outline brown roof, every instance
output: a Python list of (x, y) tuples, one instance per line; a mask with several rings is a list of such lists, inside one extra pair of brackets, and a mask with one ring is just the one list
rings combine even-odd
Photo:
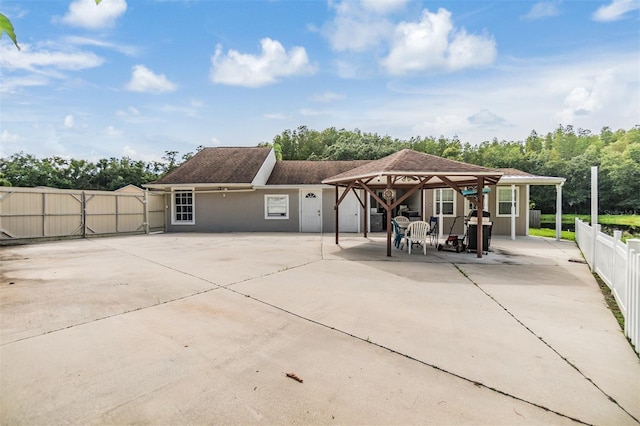
[(278, 161), (275, 166), (271, 175), (268, 180), (267, 185), (293, 185), (316, 184), (321, 184), (322, 180), (355, 168), (370, 162), (369, 160), (331, 161), (327, 160), (319, 161), (298, 161), (288, 160), (286, 161)]
[(236, 183), (251, 183), (263, 164), (272, 149), (268, 147), (220, 147), (216, 148), (204, 148), (194, 156), (159, 180), (152, 184), (181, 184), (204, 183), (225, 183), (229, 184)]
[(522, 176), (527, 177), (536, 176), (534, 175), (529, 173), (518, 169), (512, 168), (498, 168), (497, 170), (504, 172), (504, 176)]
[(354, 169), (326, 179), (324, 183), (336, 183), (363, 178), (370, 178), (378, 176), (420, 176), (441, 175), (451, 176), (455, 175), (466, 176), (486, 176), (491, 181), (498, 181), (503, 172), (493, 169), (438, 157), (408, 149), (404, 149), (381, 159), (372, 161)]

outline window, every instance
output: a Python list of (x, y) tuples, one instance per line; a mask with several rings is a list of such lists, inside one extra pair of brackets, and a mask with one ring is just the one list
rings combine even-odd
[(194, 193), (192, 189), (186, 190), (177, 190), (173, 191), (172, 196), (173, 213), (172, 216), (172, 224), (178, 225), (185, 224), (195, 224), (194, 209)]
[[(511, 216), (512, 192), (511, 187), (497, 187), (497, 216)], [(515, 216), (518, 217), (519, 216), (518, 205), (519, 193), (519, 189), (520, 188), (516, 187), (515, 202)]]
[(455, 216), (456, 206), (456, 200), (455, 193), (453, 189), (448, 188), (446, 189), (434, 189), (434, 215), (438, 216), (440, 213), (440, 196), (442, 193), (442, 204), (443, 216)]
[(265, 195), (265, 219), (289, 219), (289, 195)]

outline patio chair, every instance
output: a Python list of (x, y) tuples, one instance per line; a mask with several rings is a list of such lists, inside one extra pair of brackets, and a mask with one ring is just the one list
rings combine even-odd
[(438, 217), (436, 216), (431, 216), (429, 220), (429, 227), (430, 227), (429, 231), (430, 243), (432, 246), (436, 246), (438, 242), (439, 238), (439, 234)]
[(400, 227), (396, 221), (395, 219), (391, 219), (391, 224), (392, 222), (394, 237), (393, 235), (393, 240), (394, 246), (399, 249), (402, 242), (402, 241), (405, 236), (404, 231), (400, 229)]
[(397, 216), (392, 219), (396, 221), (396, 222), (401, 228), (405, 228), (409, 225), (410, 221), (408, 217), (402, 216)]
[(407, 241), (408, 251), (410, 255), (413, 244), (420, 244), (423, 248), (424, 255), (426, 255), (426, 250), (427, 242), (430, 238), (429, 233), (430, 227), (428, 222), (422, 221), (415, 221), (411, 222), (407, 228), (405, 239)]

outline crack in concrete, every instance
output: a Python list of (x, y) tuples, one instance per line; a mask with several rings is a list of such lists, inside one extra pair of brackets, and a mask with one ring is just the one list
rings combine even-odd
[(640, 424), (640, 421), (632, 414), (628, 411), (616, 400), (595, 383), (592, 379), (582, 372), (578, 366), (573, 363), (563, 355), (541, 336), (537, 334), (521, 320), (514, 315), (509, 309), (498, 301), (495, 297), (485, 290), (477, 283), (465, 272), (461, 268), (457, 263), (451, 263), (455, 268), (470, 282), (485, 295), (495, 303), (502, 309), (515, 321), (522, 327), (539, 340), (547, 347), (558, 356), (567, 364), (574, 369), (585, 379), (590, 383), (610, 401), (617, 406), (632, 419), (636, 422)]

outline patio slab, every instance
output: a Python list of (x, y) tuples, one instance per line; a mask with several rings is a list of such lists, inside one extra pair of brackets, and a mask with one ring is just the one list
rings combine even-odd
[[(494, 240), (495, 251), (479, 260), (474, 254), (428, 251), (428, 256), (394, 250), (392, 259), (386, 257), (384, 236), (343, 235), (338, 246), (331, 235), (251, 234), (163, 234), (70, 241), (0, 248), (0, 424), (52, 424), (186, 423), (499, 424), (639, 424), (640, 363), (617, 326), (586, 266), (568, 262), (578, 249), (544, 239)], [(285, 376), (294, 372), (304, 383)]]

